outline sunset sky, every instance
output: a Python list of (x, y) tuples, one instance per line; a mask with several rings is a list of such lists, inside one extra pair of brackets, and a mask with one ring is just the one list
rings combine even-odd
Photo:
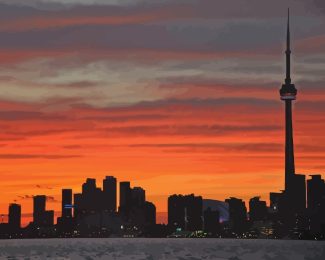
[(131, 186), (142, 186), (146, 191), (147, 199), (155, 203), (159, 212), (167, 212), (167, 195), (195, 193), (205, 198), (223, 200), (231, 196), (247, 200), (253, 196), (260, 196), (267, 201), (269, 191), (279, 191), (284, 188), (284, 105), (280, 100), (278, 91), (284, 81), (286, 17), (287, 6), (291, 8), (293, 64), (292, 78), (298, 90), (297, 101), (294, 106), (294, 127), (296, 171), (307, 175), (318, 173), (325, 175), (325, 2), (320, 0), (87, 0), (0, 0), (0, 213), (7, 214), (9, 202), (21, 203), (26, 223), (32, 210), (32, 195), (48, 194), (47, 209), (60, 210), (61, 188), (72, 188), (74, 192), (81, 192), (81, 184), (89, 177), (96, 178), (98, 186), (102, 187), (102, 179), (107, 175), (113, 175), (120, 181), (131, 180)]

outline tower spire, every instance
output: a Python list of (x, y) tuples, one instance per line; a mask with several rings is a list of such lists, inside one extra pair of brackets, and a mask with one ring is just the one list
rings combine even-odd
[(288, 8), (287, 28), (287, 50), (290, 50), (290, 9)]
[(285, 82), (286, 84), (290, 84), (291, 82), (291, 57), (290, 40), (290, 11), (288, 7), (288, 9), (287, 32), (287, 41), (286, 58), (286, 77)]

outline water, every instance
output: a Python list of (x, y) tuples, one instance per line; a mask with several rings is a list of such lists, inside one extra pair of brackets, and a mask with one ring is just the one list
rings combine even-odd
[(143, 259), (151, 260), (155, 259), (178, 260), (224, 259), (231, 260), (279, 260), (283, 259), (290, 260), (298, 260), (302, 259), (309, 260), (325, 260), (325, 242), (313, 241), (292, 241), (270, 240), (210, 239), (157, 239), (135, 238), (131, 239), (115, 238), (108, 238), (106, 239), (46, 239), (42, 240), (38, 239), (24, 240), (4, 240), (0, 241), (0, 259), (22, 259), (26, 260), (39, 259), (85, 259), (89, 260), (116, 259)]

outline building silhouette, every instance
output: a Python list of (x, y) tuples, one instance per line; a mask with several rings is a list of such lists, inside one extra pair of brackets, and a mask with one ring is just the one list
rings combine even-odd
[(187, 231), (193, 231), (202, 230), (202, 216), (203, 204), (201, 196), (194, 196), (194, 193), (189, 195), (173, 195), (168, 198), (168, 224), (173, 230), (180, 229)]
[(208, 233), (209, 236), (215, 236), (219, 231), (220, 233), (220, 215), (218, 211), (216, 210), (212, 210), (209, 206), (203, 213), (203, 230)]
[(241, 199), (240, 199), (232, 197), (230, 198), (225, 200), (229, 205), (229, 225), (231, 230), (235, 233), (240, 235), (244, 233), (247, 229), (247, 210), (245, 204), (245, 202)]
[(72, 189), (62, 189), (62, 203), (61, 207), (62, 211), (62, 218), (66, 219), (68, 218), (72, 218), (72, 208), (73, 210), (72, 203)]
[(156, 223), (156, 206), (151, 202), (146, 201), (144, 206), (145, 210), (145, 224), (151, 226), (155, 225)]
[(114, 212), (116, 211), (117, 195), (117, 181), (115, 177), (111, 176), (106, 176), (106, 177), (103, 181), (103, 193), (105, 204), (104, 208), (110, 212)]
[(140, 187), (135, 187), (131, 189), (131, 202), (132, 206), (136, 206), (140, 207), (144, 205), (145, 201), (145, 190)]
[(132, 201), (132, 196), (131, 191), (130, 182), (120, 182), (120, 196), (119, 211), (120, 215), (125, 219), (128, 220), (130, 212)]
[(52, 210), (47, 211), (46, 208), (46, 196), (44, 195), (38, 195), (33, 197), (33, 223), (36, 227), (40, 227), (53, 226), (54, 224), (54, 211)]
[(44, 195), (37, 195), (39, 196), (34, 196), (33, 201), (33, 223), (36, 225), (41, 226), (44, 220), (44, 216), (46, 203), (46, 196)]
[(286, 75), (285, 82), (279, 91), (281, 99), (285, 104), (285, 189), (280, 193), (270, 193), (271, 209), (277, 212), (278, 220), (283, 222), (285, 227), (292, 230), (296, 225), (299, 222), (298, 219), (304, 218), (306, 207), (306, 183), (304, 175), (295, 174), (294, 144), (293, 139), (292, 112), (292, 102), (296, 100), (297, 90), (291, 79), (291, 53), (290, 30), (290, 21), (289, 8), (288, 11), (287, 31), (286, 56)]
[(309, 230), (314, 234), (325, 234), (325, 183), (321, 176), (322, 175), (311, 175), (311, 179), (307, 180), (307, 204), (309, 220)]
[(267, 219), (267, 206), (266, 201), (262, 201), (261, 202), (260, 197), (255, 197), (249, 200), (249, 217), (250, 221), (262, 221)]
[(18, 231), (21, 227), (21, 205), (13, 203), (9, 205), (9, 211), (8, 222), (9, 226), (12, 231)]
[(74, 207), (72, 199), (73, 198), (73, 194), (72, 189), (62, 189), (61, 213), (61, 217), (57, 217), (57, 229), (59, 234), (64, 237), (69, 236), (71, 236), (73, 230), (75, 226), (75, 222), (73, 216), (73, 207)]

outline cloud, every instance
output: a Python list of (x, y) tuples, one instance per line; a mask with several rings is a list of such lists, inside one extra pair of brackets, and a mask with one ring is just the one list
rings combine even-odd
[(34, 196), (32, 195), (18, 195), (17, 198), (18, 196), (19, 200), (32, 200)]
[(47, 202), (56, 203), (60, 203), (60, 201), (59, 201), (53, 196), (46, 196), (46, 200)]
[(45, 115), (44, 113), (32, 111), (0, 111), (0, 120), (9, 121), (29, 120), (62, 120), (67, 119), (63, 116), (53, 115)]
[(50, 154), (49, 155), (43, 154), (0, 154), (0, 159), (6, 159), (6, 160), (10, 159), (14, 160), (35, 159), (45, 159), (52, 160), (65, 159), (69, 159), (78, 158), (82, 156), (80, 155), (68, 155)]
[(283, 128), (275, 125), (264, 125), (256, 126), (252, 125), (246, 126), (219, 125), (174, 125), (159, 125), (153, 126), (141, 125), (125, 127), (121, 127), (107, 128), (103, 129), (107, 134), (122, 135), (142, 136), (151, 135), (167, 135), (174, 136), (172, 135), (186, 136), (190, 135), (209, 136), (220, 136), (232, 134), (237, 133), (262, 132), (266, 132), (277, 131)]
[(51, 190), (54, 188), (47, 186), (39, 185), (35, 185), (36, 188), (41, 189), (46, 189)]
[[(32, 199), (36, 196), (34, 195), (18, 195), (17, 198), (18, 196), (18, 200), (34, 200)], [(46, 201), (49, 202), (53, 202), (58, 203), (59, 201), (54, 198), (56, 197), (50, 196), (46, 196)]]

